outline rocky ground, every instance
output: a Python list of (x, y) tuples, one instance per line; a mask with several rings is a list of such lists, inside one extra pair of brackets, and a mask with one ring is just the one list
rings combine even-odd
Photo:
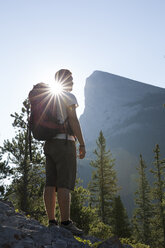
[[(14, 208), (11, 202), (8, 202), (0, 200), (0, 248), (75, 248), (92, 247), (92, 245), (86, 244), (77, 240), (71, 233), (71, 232), (60, 227), (55, 227), (49, 228), (42, 225), (37, 221), (33, 219), (26, 218), (23, 214), (16, 213)], [(120, 241), (116, 237), (112, 237), (104, 242), (103, 241), (99, 244), (98, 248), (118, 248), (122, 247), (127, 248), (132, 248), (128, 245), (121, 245)], [(90, 240), (91, 244), (96, 243), (94, 242), (100, 241), (94, 237), (88, 237), (80, 237), (83, 239)]]

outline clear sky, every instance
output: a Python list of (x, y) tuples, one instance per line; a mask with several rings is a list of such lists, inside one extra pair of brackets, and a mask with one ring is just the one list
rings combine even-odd
[(165, 0), (0, 0), (0, 82), (1, 86), (0, 95), (0, 114), (1, 118), (0, 139), (0, 145), (4, 139), (13, 137), (14, 132), (11, 125), (12, 119), (9, 114), (20, 111), (22, 104), (33, 84), (43, 81), (47, 83), (54, 81), (54, 73), (61, 68), (67, 68), (72, 70), (75, 84), (73, 93), (77, 96), (79, 104), (78, 117), (83, 112), (84, 104), (84, 87), (86, 78), (96, 70), (100, 70), (161, 87), (165, 88)]

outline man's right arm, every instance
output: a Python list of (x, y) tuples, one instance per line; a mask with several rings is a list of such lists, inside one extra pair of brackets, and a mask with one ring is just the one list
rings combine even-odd
[(76, 105), (72, 105), (67, 108), (67, 112), (69, 120), (70, 125), (72, 130), (74, 134), (77, 138), (79, 143), (79, 158), (82, 159), (85, 157), (85, 153), (86, 153), (85, 149), (85, 145), (84, 140), (81, 129), (79, 121), (77, 117), (75, 106)]

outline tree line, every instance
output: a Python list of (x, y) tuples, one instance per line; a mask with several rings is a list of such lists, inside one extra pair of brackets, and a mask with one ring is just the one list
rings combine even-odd
[[(120, 197), (120, 188), (117, 181), (117, 177), (115, 169), (115, 160), (112, 155), (111, 151), (106, 149), (106, 140), (101, 130), (99, 136), (96, 142), (96, 148), (94, 151), (95, 159), (91, 160), (90, 164), (93, 168), (91, 180), (87, 188), (83, 188), (81, 184), (81, 179), (77, 180), (75, 190), (72, 194), (71, 213), (72, 220), (76, 222), (78, 226), (84, 230), (86, 234), (92, 235), (102, 239), (106, 239), (110, 236), (115, 235), (136, 247), (136, 243), (140, 243), (138, 247), (157, 247), (161, 248), (165, 247), (165, 159), (160, 159), (160, 149), (158, 144), (154, 150), (154, 160), (153, 167), (150, 172), (154, 179), (150, 184), (146, 175), (147, 167), (141, 153), (139, 159), (139, 165), (137, 169), (138, 175), (137, 191), (135, 193), (135, 207), (132, 219), (129, 219), (125, 208)], [(0, 198), (4, 199), (8, 199), (13, 202), (15, 208), (38, 220), (43, 224), (47, 225), (47, 219), (43, 199), (43, 191), (45, 180), (45, 158), (43, 154), (43, 142), (39, 142), (33, 139), (31, 140), (32, 158), (33, 163), (30, 161), (29, 152), (29, 136), (28, 131), (29, 101), (25, 100), (20, 114), (15, 113), (10, 116), (14, 119), (12, 124), (15, 131), (15, 136), (11, 141), (7, 139), (0, 148)], [(10, 177), (10, 183), (7, 185), (3, 184), (8, 177)], [(56, 218), (59, 219), (59, 211), (57, 205)]]

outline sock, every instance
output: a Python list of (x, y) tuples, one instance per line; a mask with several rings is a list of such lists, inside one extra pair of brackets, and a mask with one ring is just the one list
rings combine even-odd
[(65, 221), (61, 222), (61, 224), (65, 225), (69, 225), (72, 221), (70, 220)]

